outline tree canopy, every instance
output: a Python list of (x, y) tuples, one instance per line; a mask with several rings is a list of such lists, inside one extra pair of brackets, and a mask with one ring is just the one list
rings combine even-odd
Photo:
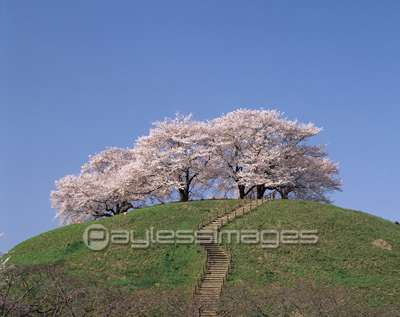
[(57, 209), (56, 217), (61, 218), (61, 223), (66, 224), (116, 215), (152, 203), (177, 199), (184, 201), (216, 193), (221, 197), (231, 197), (235, 194), (242, 199), (254, 192), (259, 199), (268, 191), (277, 191), (282, 199), (303, 199), (330, 203), (328, 194), (340, 189), (342, 182), (337, 176), (339, 172), (338, 164), (334, 164), (327, 156), (324, 145), (311, 145), (307, 141), (323, 130), (311, 123), (305, 124), (289, 120), (276, 110), (257, 110), (239, 109), (206, 122), (193, 120), (191, 114), (186, 116), (177, 114), (174, 119), (167, 118), (153, 123), (154, 128), (150, 129), (149, 135), (137, 138), (133, 148), (122, 149), (113, 147), (89, 158), (89, 162), (82, 166), (80, 174), (67, 176), (56, 182), (57, 189), (51, 192), (52, 206)]

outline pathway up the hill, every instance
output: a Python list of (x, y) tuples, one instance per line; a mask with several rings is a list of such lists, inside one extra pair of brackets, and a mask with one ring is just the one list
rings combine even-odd
[(217, 316), (221, 291), (230, 266), (230, 255), (219, 246), (216, 234), (218, 232), (218, 228), (236, 217), (247, 213), (264, 202), (263, 200), (256, 200), (242, 206), (204, 226), (198, 231), (198, 238), (201, 245), (203, 246), (207, 253), (208, 263), (208, 268), (200, 286), (196, 294), (196, 298), (199, 305), (199, 316)]

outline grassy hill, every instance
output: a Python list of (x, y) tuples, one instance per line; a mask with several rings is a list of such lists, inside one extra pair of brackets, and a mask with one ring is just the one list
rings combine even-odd
[[(301, 230), (318, 229), (319, 242), (314, 245), (281, 245), (275, 249), (265, 249), (259, 245), (231, 244), (233, 263), (233, 269), (226, 284), (227, 289), (244, 284), (252, 285), (254, 290), (267, 288), (272, 284), (288, 285), (302, 281), (309, 282), (318, 286), (341, 286), (369, 305), (375, 306), (400, 303), (400, 227), (389, 221), (361, 212), (313, 202), (280, 200), (270, 202), (259, 207), (248, 214), (235, 219), (222, 229), (280, 230)], [(128, 245), (111, 245), (104, 250), (95, 252), (88, 249), (82, 240), (83, 232), (88, 225), (95, 223), (101, 224), (110, 229), (121, 229), (134, 230), (139, 238), (144, 238), (145, 230), (151, 227), (158, 229), (193, 229), (203, 220), (216, 217), (217, 210), (220, 214), (227, 208), (238, 205), (236, 200), (212, 200), (160, 205), (133, 211), (123, 215), (88, 223), (70, 225), (41, 234), (14, 247), (11, 261), (15, 264), (37, 264), (51, 262), (67, 266), (71, 271), (90, 272), (100, 275), (106, 274), (131, 289), (155, 289), (176, 290), (188, 295), (200, 273), (206, 252), (198, 244), (188, 245), (152, 245), (147, 249), (133, 249)]]
[(223, 228), (233, 230), (257, 229), (286, 230), (318, 230), (319, 241), (316, 245), (282, 244), (277, 248), (263, 248), (258, 245), (247, 245), (234, 243), (230, 245), (233, 258), (233, 269), (226, 284), (227, 287), (243, 284), (250, 284), (254, 288), (265, 288), (272, 284), (279, 285), (288, 285), (298, 283), (310, 283), (319, 287), (341, 287), (353, 294), (361, 301), (371, 306), (400, 303), (400, 226), (384, 219), (361, 212), (313, 202), (276, 200), (262, 206), (250, 214), (235, 219)]
[(134, 249), (129, 245), (119, 245), (111, 244), (106, 249), (99, 251), (92, 251), (83, 243), (83, 233), (90, 224), (101, 224), (109, 230), (134, 230), (135, 239), (144, 239), (146, 229), (171, 229), (194, 230), (197, 225), (211, 218), (216, 218), (217, 212), (222, 213), (225, 209), (238, 204), (236, 200), (208, 200), (183, 203), (174, 203), (155, 206), (129, 212), (125, 215), (120, 215), (87, 223), (83, 223), (66, 226), (41, 234), (18, 245), (12, 249), (13, 253), (10, 262), (17, 264), (38, 264), (51, 262), (67, 266), (72, 271), (85, 271), (118, 279), (120, 283), (134, 289), (155, 288), (169, 289), (174, 288), (185, 293), (190, 293), (200, 273), (205, 253), (202, 247), (197, 244), (189, 245), (165, 245), (155, 244), (146, 249)]

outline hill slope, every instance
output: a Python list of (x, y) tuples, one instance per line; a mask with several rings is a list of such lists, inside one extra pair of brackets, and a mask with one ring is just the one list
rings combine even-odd
[[(319, 240), (315, 245), (291, 245), (281, 244), (277, 249), (263, 249), (260, 245), (230, 244), (233, 261), (233, 269), (226, 284), (227, 288), (249, 283), (255, 290), (268, 288), (272, 284), (291, 284), (301, 281), (306, 281), (318, 286), (341, 286), (358, 296), (359, 300), (365, 299), (368, 305), (379, 306), (387, 303), (392, 304), (400, 302), (399, 288), (400, 282), (400, 227), (386, 220), (361, 212), (313, 202), (280, 200), (270, 202), (259, 207), (247, 215), (235, 219), (222, 229), (279, 230), (306, 230), (317, 229)], [(130, 212), (126, 215), (122, 215), (89, 223), (76, 224), (64, 227), (39, 235), (16, 246), (11, 261), (16, 264), (32, 264), (53, 262), (65, 265), (72, 270), (93, 272), (100, 275), (106, 274), (120, 280), (122, 284), (134, 289), (175, 289), (189, 295), (201, 271), (205, 253), (199, 244), (187, 245), (152, 245), (147, 249), (133, 249), (128, 245), (111, 245), (104, 250), (95, 252), (88, 249), (81, 239), (86, 227), (94, 223), (100, 224), (110, 229), (126, 229), (135, 231), (135, 238), (144, 238), (146, 229), (193, 229), (200, 223), (216, 216), (217, 209), (220, 214), (231, 206), (237, 206), (237, 200), (210, 200), (154, 206)]]
[(10, 262), (17, 264), (29, 264), (54, 263), (67, 266), (70, 270), (87, 271), (92, 273), (114, 277), (119, 280), (122, 284), (135, 289), (151, 288), (178, 289), (186, 293), (190, 293), (201, 271), (205, 253), (202, 247), (197, 244), (185, 245), (155, 244), (146, 249), (132, 248), (130, 244), (124, 245), (111, 244), (106, 249), (99, 251), (92, 251), (83, 243), (83, 235), (86, 228), (93, 224), (101, 224), (109, 230), (134, 230), (134, 239), (145, 239), (145, 231), (152, 227), (156, 230), (176, 229), (192, 230), (203, 221), (216, 218), (217, 211), (221, 214), (225, 209), (238, 204), (236, 200), (209, 200), (207, 201), (196, 201), (185, 203), (174, 203), (150, 207), (132, 211), (126, 214), (87, 223), (75, 224), (59, 228), (36, 236), (18, 245), (12, 249), (13, 253)]
[[(272, 284), (286, 285), (309, 282), (313, 285), (331, 287), (341, 287), (357, 295), (359, 300), (371, 306), (400, 303), (400, 226), (384, 219), (361, 212), (313, 202), (276, 200), (262, 206), (244, 217), (235, 219), (224, 227), (224, 229), (237, 230), (254, 229), (263, 230), (267, 229), (280, 231), (287, 230), (309, 230), (316, 229), (319, 240), (316, 244), (280, 244), (278, 248), (263, 248), (258, 245), (230, 244), (233, 257), (233, 269), (226, 286), (245, 284), (251, 285), (255, 288), (265, 288)], [(274, 235), (268, 235), (267, 239), (275, 239)]]

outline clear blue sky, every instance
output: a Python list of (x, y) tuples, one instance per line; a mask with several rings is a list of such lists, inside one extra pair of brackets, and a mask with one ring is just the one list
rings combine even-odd
[(1, 123), (0, 231), (7, 234), (0, 239), (0, 250), (6, 251), (22, 241), (59, 226), (49, 202), (49, 193), (54, 187), (54, 181), (68, 174), (78, 173), (90, 154), (98, 153), (108, 146), (131, 147), (137, 137), (148, 133), (150, 122), (172, 116), (178, 110), (184, 113), (193, 113), (196, 119), (209, 119), (241, 107), (278, 109), (285, 112), (289, 118), (307, 122), (311, 121), (325, 129), (314, 141), (320, 143), (329, 143), (328, 150), (332, 159), (340, 164), (344, 181), (343, 192), (333, 196), (336, 205), (364, 211), (393, 221), (400, 220), (399, 208), (400, 104), (400, 1), (363, 0), (357, 1), (231, 1), (145, 1), (1, 0), (0, 87)]

